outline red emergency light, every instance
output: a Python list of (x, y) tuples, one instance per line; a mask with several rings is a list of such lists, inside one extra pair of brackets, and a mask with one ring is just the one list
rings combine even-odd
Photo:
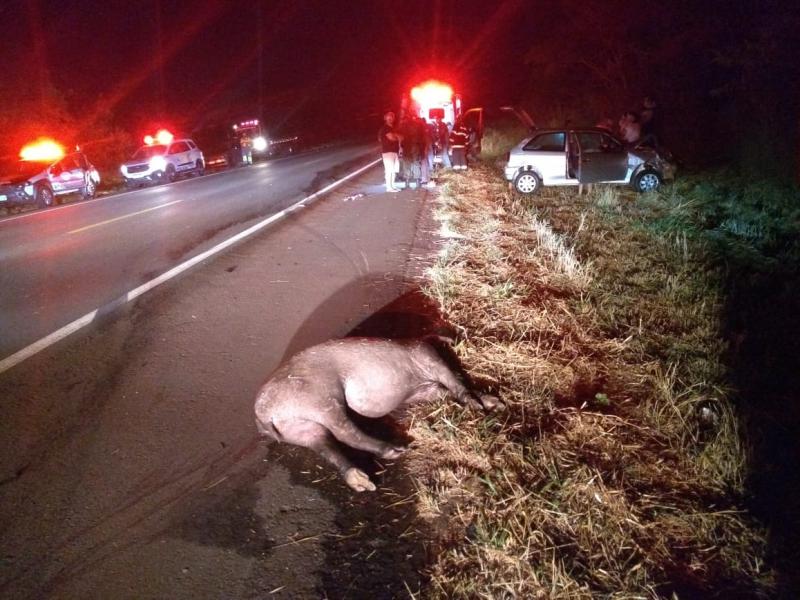
[(47, 162), (57, 160), (63, 157), (65, 153), (63, 146), (51, 139), (47, 138), (40, 138), (33, 142), (28, 144), (22, 148), (19, 155), (22, 160), (29, 161), (43, 161)]
[(453, 96), (453, 90), (451, 86), (436, 80), (429, 80), (411, 89), (411, 98), (421, 106), (432, 106), (444, 104), (452, 102)]
[(149, 134), (144, 136), (143, 140), (146, 145), (152, 145), (156, 143), (163, 145), (167, 145), (171, 143), (174, 139), (174, 135), (169, 131), (165, 129), (161, 129), (156, 132), (155, 136)]

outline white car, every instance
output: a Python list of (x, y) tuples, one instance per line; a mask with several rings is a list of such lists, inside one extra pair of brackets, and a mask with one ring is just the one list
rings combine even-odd
[(191, 139), (176, 139), (167, 144), (160, 144), (156, 143), (140, 147), (129, 160), (124, 163), (120, 169), (126, 185), (131, 187), (148, 183), (160, 183), (173, 181), (181, 174), (204, 174), (205, 166), (203, 153)]
[(0, 166), (0, 206), (16, 207), (20, 205), (33, 204), (43, 208), (59, 203), (61, 195), (79, 194), (86, 200), (95, 196), (100, 179), (99, 173), (82, 152), (76, 151), (55, 160), (44, 161), (40, 160), (24, 160), (13, 162)]
[(543, 186), (574, 186), (591, 183), (630, 184), (639, 192), (655, 191), (663, 181), (674, 179), (675, 166), (668, 158), (666, 153), (641, 145), (629, 148), (608, 131), (598, 128), (567, 128), (557, 129), (537, 130), (534, 135), (525, 139), (510, 151), (505, 168), (505, 177), (519, 193), (533, 194)]

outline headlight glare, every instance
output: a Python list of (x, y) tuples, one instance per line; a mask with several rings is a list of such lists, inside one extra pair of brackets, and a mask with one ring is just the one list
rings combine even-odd
[(163, 156), (155, 156), (150, 159), (149, 164), (150, 169), (154, 171), (164, 171), (166, 168), (167, 162)]

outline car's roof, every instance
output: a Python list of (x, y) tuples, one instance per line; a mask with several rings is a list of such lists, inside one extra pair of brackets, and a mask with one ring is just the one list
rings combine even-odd
[(531, 137), (535, 137), (543, 133), (577, 132), (590, 132), (614, 135), (614, 134), (606, 129), (597, 127), (588, 126), (584, 127), (580, 126), (577, 127), (573, 126), (557, 128), (546, 128), (538, 129), (532, 133)]
[(164, 144), (157, 143), (149, 144), (143, 144), (139, 146), (139, 149), (157, 146), (162, 146), (167, 147), (173, 144), (181, 142), (191, 142), (197, 145), (191, 138), (175, 138), (168, 143)]

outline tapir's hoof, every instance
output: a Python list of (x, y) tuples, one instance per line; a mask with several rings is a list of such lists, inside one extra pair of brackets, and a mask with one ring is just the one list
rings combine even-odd
[(499, 398), (495, 396), (487, 394), (482, 394), (480, 398), (481, 403), (484, 409), (490, 411), (494, 410), (501, 405)]
[(345, 474), (344, 478), (349, 487), (358, 492), (371, 491), (375, 491), (376, 487), (369, 478), (368, 475), (359, 469), (353, 467), (348, 469)]
[(400, 457), (406, 450), (406, 448), (400, 447), (390, 447), (385, 451), (381, 454), (381, 458), (389, 460), (395, 459)]

